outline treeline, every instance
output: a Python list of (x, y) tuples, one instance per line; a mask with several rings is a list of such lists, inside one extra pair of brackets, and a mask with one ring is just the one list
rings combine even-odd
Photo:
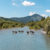
[(50, 17), (44, 18), (44, 16), (41, 20), (41, 21), (34, 22), (32, 21), (33, 22), (28, 22), (26, 25), (30, 27), (30, 29), (34, 29), (37, 30), (42, 28), (45, 32), (46, 31), (47, 34), (50, 34)]
[(23, 23), (19, 22), (12, 21), (10, 20), (0, 19), (0, 29), (3, 29), (16, 27), (23, 27), (25, 25)]
[(48, 17), (44, 20), (43, 25), (44, 30), (48, 33), (46, 34), (50, 34), (50, 17)]
[(30, 27), (30, 29), (36, 29), (37, 30), (43, 28), (43, 23), (45, 19), (46, 18), (42, 17), (41, 21), (36, 21), (28, 22), (26, 25)]

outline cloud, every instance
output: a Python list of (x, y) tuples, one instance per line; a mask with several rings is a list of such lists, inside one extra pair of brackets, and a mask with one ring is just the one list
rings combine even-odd
[(42, 14), (41, 15), (41, 16), (46, 17), (48, 15)]
[(23, 4), (21, 5), (28, 6), (34, 6), (36, 4), (33, 2), (25, 1), (21, 3)]
[(30, 16), (34, 15), (36, 13), (34, 12), (30, 12), (29, 15)]
[(17, 2), (16, 4), (15, 0), (12, 0), (12, 4), (13, 6), (17, 6)]
[(50, 10), (44, 10), (49, 13), (50, 13)]
[(17, 5), (15, 2), (12, 2), (13, 7), (14, 6), (18, 6)]

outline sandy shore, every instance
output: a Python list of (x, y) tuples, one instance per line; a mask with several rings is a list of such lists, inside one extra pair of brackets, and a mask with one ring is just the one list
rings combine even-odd
[(46, 34), (46, 31), (42, 31), (44, 30), (40, 31), (44, 34)]

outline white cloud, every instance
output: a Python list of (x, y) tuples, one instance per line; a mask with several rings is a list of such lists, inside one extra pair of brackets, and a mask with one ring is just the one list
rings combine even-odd
[(13, 6), (17, 6), (17, 2), (16, 4), (15, 0), (12, 0), (12, 4)]
[(31, 16), (35, 14), (35, 12), (30, 12), (29, 15)]
[(45, 11), (50, 13), (50, 10), (45, 10)]
[(25, 1), (21, 3), (23, 4), (21, 5), (28, 6), (34, 6), (36, 4), (33, 2)]
[(12, 4), (13, 6), (17, 6), (17, 5), (14, 1)]
[(42, 14), (41, 15), (41, 16), (46, 17), (48, 15)]

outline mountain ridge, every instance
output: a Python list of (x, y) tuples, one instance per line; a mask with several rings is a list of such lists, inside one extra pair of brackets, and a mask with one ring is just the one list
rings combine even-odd
[(33, 21), (40, 21), (42, 18), (42, 16), (38, 14), (33, 14), (35, 15), (23, 17), (19, 18), (15, 17), (9, 18), (0, 17), (0, 19), (11, 20), (13, 21), (25, 23)]
[(38, 14), (33, 14), (35, 15), (23, 17), (19, 18), (13, 17), (14, 18), (9, 18), (12, 20), (21, 22), (26, 23), (32, 21), (40, 21), (42, 18), (43, 17)]

